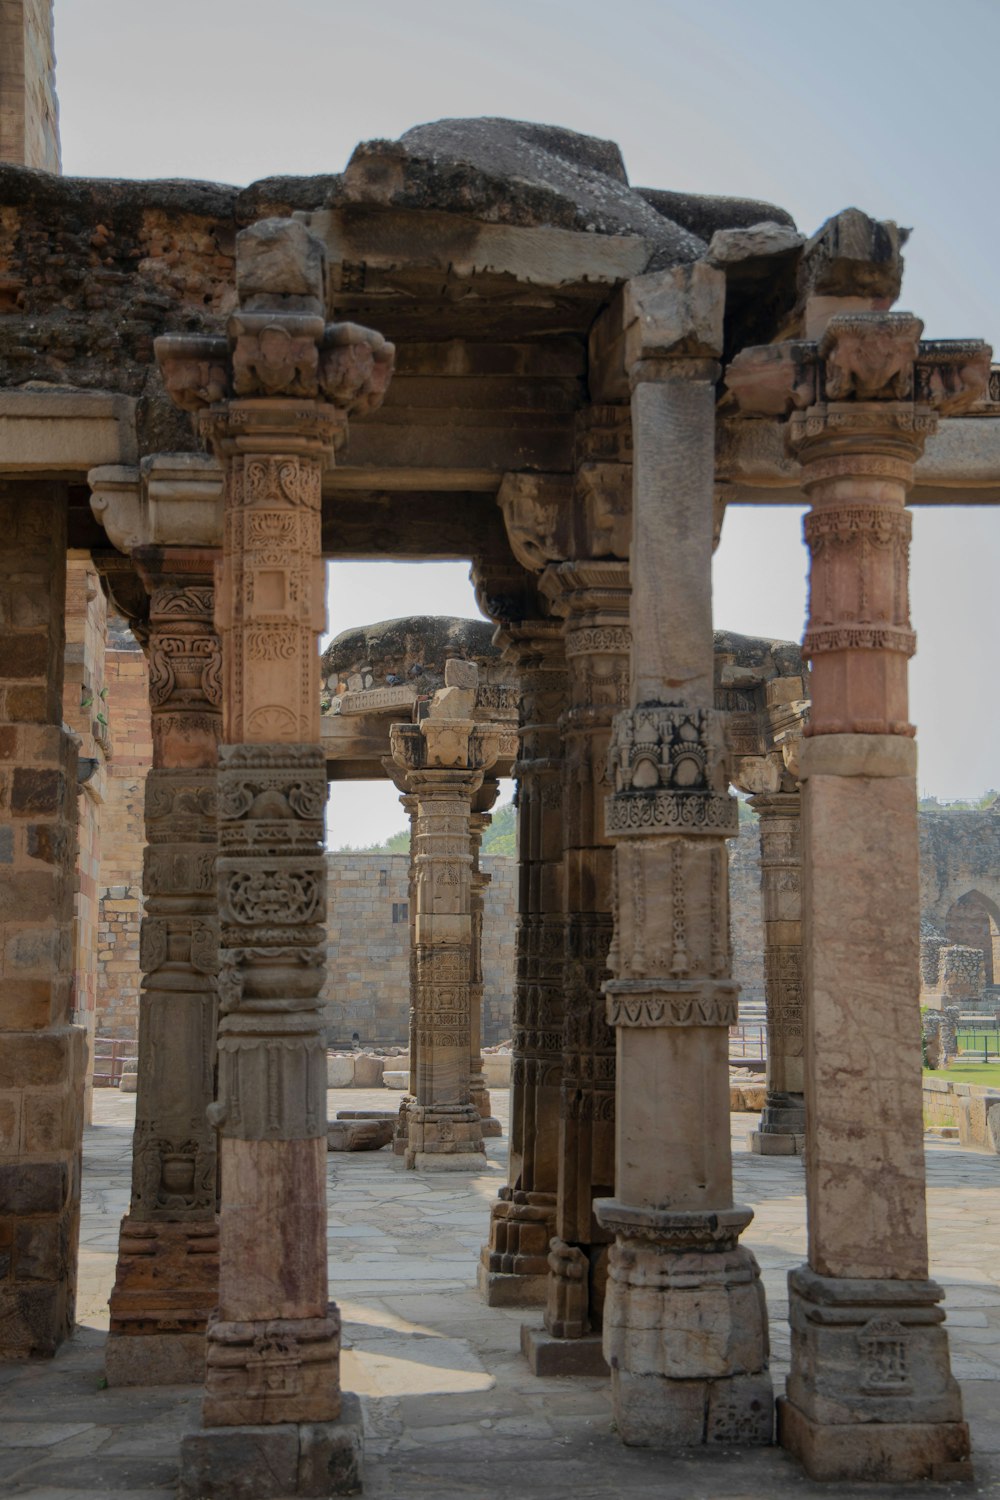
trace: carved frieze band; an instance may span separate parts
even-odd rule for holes
[[[320,1033],[318,1007],[324,972],[326,869],[322,851],[324,810],[327,786],[323,750],[316,745],[269,743],[220,746],[218,887],[223,949],[219,984],[220,1020],[218,1121],[226,1134],[252,1139],[312,1137],[325,1129],[325,1053]]]
[[[605,826],[608,837],[624,837],[652,832],[712,835],[718,837],[734,837],[738,835],[738,803],[729,795],[669,791],[661,790],[631,791],[608,796],[605,803]]]
[[[737,1024],[739,985],[731,980],[696,980],[687,982],[652,978],[646,981],[609,981],[604,985],[608,1025],[650,1028],[653,1027],[690,1027],[695,1026],[728,1027]]]

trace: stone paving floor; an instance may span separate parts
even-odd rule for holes
[[[964,1152],[953,1143],[927,1142],[933,1274],[945,1284],[955,1372],[962,1382],[974,1439],[976,1479],[969,1484],[829,1487],[811,1484],[780,1450],[736,1450],[679,1458],[622,1447],[613,1433],[606,1381],[595,1379],[534,1379],[519,1355],[519,1325],[536,1314],[484,1307],[475,1290],[475,1266],[495,1192],[504,1179],[505,1140],[492,1141],[482,1175],[425,1177],[403,1172],[388,1152],[329,1157],[331,1295],[341,1304],[345,1327],[344,1386],[362,1394],[366,1425],[366,1495],[375,1500],[605,1500],[780,1500],[784,1497],[1000,1496],[1000,1158]],[[102,1352],[120,1217],[127,1207],[134,1097],[101,1091],[85,1142],[78,1336],[52,1361],[0,1367],[0,1495],[32,1500],[151,1500],[173,1496],[180,1435],[198,1419],[198,1393],[194,1388],[104,1390]],[[770,1307],[776,1389],[781,1389],[788,1356],[785,1273],[805,1255],[803,1172],[799,1159],[751,1156],[744,1137],[755,1116],[732,1116],[738,1200],[753,1204],[757,1216],[746,1237],[761,1262]],[[384,1090],[331,1092],[329,1109],[391,1107],[397,1097]],[[495,1111],[506,1122],[506,1093],[494,1092]]]

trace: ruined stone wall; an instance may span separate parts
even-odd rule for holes
[[[105,661],[107,715],[112,737],[112,757],[107,771],[102,818],[101,860],[99,878],[100,906],[97,958],[97,1027],[102,1036],[136,1036],[139,994],[139,929],[142,905],[142,855],[145,838],[143,809],[145,778],[153,757],[145,657],[133,637],[119,623],[112,622]]]
[[[55,75],[52,0],[2,0],[0,7],[0,160],[58,173],[61,165]]]
[[[349,1045],[355,1032],[362,1044],[406,1045],[409,1031],[409,989],[408,854],[334,853],[328,854],[328,966],[323,998],[329,1044]],[[516,860],[484,856],[480,864],[491,880],[486,889],[483,942],[484,992],[484,1044],[491,1045],[510,1036],[514,972],[514,923],[516,907]]]

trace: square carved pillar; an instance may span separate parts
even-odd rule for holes
[[[150,595],[148,632],[144,632],[149,671],[154,763],[145,780],[146,846],[143,885],[146,901],[139,942],[143,978],[139,1012],[139,1053],[131,1203],[122,1225],[104,1366],[110,1386],[201,1382],[205,1372],[205,1326],[218,1299],[217,1140],[207,1114],[215,1093],[218,948],[216,877],[218,744],[222,726],[221,645],[214,624],[213,550],[146,546],[132,552]]]
[[[728,1080],[728,1027],[736,1020],[738,987],[731,977],[726,839],[738,831],[722,722],[714,707],[711,589],[715,401],[725,284],[720,272],[698,265],[639,277],[627,284],[624,311],[626,362],[631,379],[634,453],[630,705],[616,718],[609,759],[613,788],[607,800],[607,828],[615,840],[615,936],[605,991],[608,1020],[618,1035],[615,1195],[594,1205],[598,1221],[613,1235],[603,1333],[617,1430],[625,1443],[675,1450],[701,1444],[770,1443],[774,1427],[766,1313],[756,1260],[738,1241],[753,1212],[733,1203]]]
[[[75,1304],[86,1039],[83,1027],[73,1024],[73,905],[76,867],[77,746],[62,727],[62,707],[66,562],[66,496],[58,486],[32,484],[0,486],[0,1359],[52,1354],[72,1330]]]
[[[801,894],[801,793],[798,789],[756,794],[750,803],[759,818],[764,935],[764,954],[767,1048],[766,1100],[759,1129],[750,1133],[749,1145],[754,1154],[802,1154],[805,1142],[804,1054]]]
[[[808,1264],[789,1274],[792,1368],[779,1410],[779,1440],[820,1480],[898,1482],[969,1477],[969,1439],[958,1387],[951,1374],[941,1288],[928,1276],[919,1019],[919,899],[915,732],[908,719],[908,660],[916,648],[909,615],[908,564],[911,519],[905,505],[916,462],[940,414],[960,415],[981,396],[989,376],[990,348],[977,340],[921,342],[922,323],[910,314],[867,311],[831,315],[820,340],[741,350],[726,376],[744,414],[785,418],[784,438],[812,507],[804,526],[810,561],[809,619],[802,655],[811,660],[812,714],[801,751],[805,1013],[806,1178],[809,1240]]]
[[[503,638],[520,683],[520,750],[516,761],[519,877],[508,1181],[492,1208],[489,1240],[481,1252],[477,1283],[489,1305],[544,1306],[548,1285],[548,1248],[555,1231],[558,1178],[560,1086],[562,1077],[564,916],[563,910],[562,747],[559,722],[567,707],[568,682],[560,621],[536,620],[505,626]]]

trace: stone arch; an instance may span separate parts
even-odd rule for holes
[[[966,892],[953,902],[945,917],[944,930],[949,942],[981,950],[984,955],[987,986],[1000,982],[1000,907],[980,890],[973,889]]]

